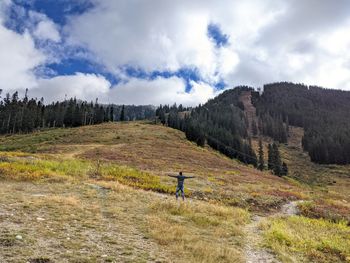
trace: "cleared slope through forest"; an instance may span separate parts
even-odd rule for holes
[[[247,118],[248,122],[249,131],[250,135],[253,135],[254,134],[253,127],[258,124],[257,119],[256,112],[256,108],[253,106],[252,101],[252,96],[251,91],[242,91],[242,93],[240,99],[244,106],[244,110],[246,118]]]

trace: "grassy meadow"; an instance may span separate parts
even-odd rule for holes
[[[349,222],[350,206],[348,167],[321,167],[311,164],[298,147],[299,132],[295,132],[292,144],[282,147],[282,156],[289,160],[290,178],[280,178],[229,159],[207,147],[201,148],[186,140],[183,132],[145,122],[109,123],[93,126],[64,129],[52,129],[29,134],[5,136],[0,136],[0,262],[246,262],[246,228],[256,214],[266,219],[259,225],[263,239],[259,246],[273,254],[283,262],[350,262],[349,240],[350,234]],[[196,177],[186,181],[186,202],[177,202],[173,196],[176,181],[166,175],[181,171]],[[300,216],[277,215],[282,205],[292,200],[304,200],[299,204]]]

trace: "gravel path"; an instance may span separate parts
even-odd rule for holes
[[[298,212],[297,204],[303,201],[295,201],[284,204],[281,208],[280,211],[276,213],[266,217],[260,216],[254,216],[251,223],[247,225],[245,229],[247,242],[245,249],[246,263],[279,263],[280,261],[276,258],[274,254],[267,250],[263,248],[259,245],[262,241],[261,231],[259,228],[260,223],[264,220],[268,218],[272,218],[278,216],[289,216],[296,215]]]

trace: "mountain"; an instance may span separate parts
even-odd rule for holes
[[[166,121],[163,116],[163,122],[172,127],[185,131],[189,139],[203,146],[204,140],[209,145],[230,157],[238,159],[246,163],[256,164],[256,153],[252,151],[250,141],[253,136],[265,135],[280,143],[288,143],[290,126],[304,128],[304,135],[302,141],[303,150],[307,151],[312,161],[321,164],[350,164],[350,158],[350,106],[350,91],[331,90],[318,87],[283,82],[265,85],[261,95],[252,88],[242,86],[226,91],[205,104],[194,108],[182,119],[177,113],[182,111],[176,107],[160,108],[157,113],[164,111],[169,114]]]

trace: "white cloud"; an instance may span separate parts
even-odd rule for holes
[[[86,13],[71,18],[65,30],[73,43],[79,43],[87,47],[112,71],[126,64],[146,70],[176,70],[183,67],[194,67],[198,69],[203,80],[211,84],[223,78],[229,86],[247,84],[259,86],[266,82],[279,81],[311,82],[339,89],[340,82],[324,81],[318,72],[329,63],[337,65],[339,73],[345,70],[343,63],[337,63],[340,54],[329,54],[338,47],[343,57],[348,47],[346,33],[339,30],[350,17],[350,1],[342,0],[337,1],[313,0],[305,2],[293,0],[285,1],[272,0],[264,1],[253,0],[245,1],[224,0],[219,2],[194,0],[166,1],[156,0],[151,3],[142,0],[124,1],[96,1],[96,7]],[[207,25],[210,23],[218,24],[224,33],[229,36],[230,45],[217,49],[207,36]],[[332,40],[328,37],[330,48],[324,49],[320,43],[325,39],[326,34],[333,35]]]
[[[7,91],[22,90],[36,86],[36,79],[33,73],[33,69],[45,62],[46,57],[42,53],[35,48],[33,40],[28,31],[21,35],[7,29],[2,25],[0,23],[0,89],[3,89]]]
[[[209,1],[155,1],[151,4],[145,1],[131,1],[127,2],[117,1],[104,1],[98,3],[95,9],[81,15],[71,18],[69,24],[64,30],[69,34],[71,43],[78,43],[87,47],[95,53],[97,58],[101,59],[106,66],[112,71],[123,65],[127,65],[143,69],[147,71],[160,70],[177,70],[183,67],[196,67],[201,74],[202,78],[208,82],[216,81],[216,73],[225,75],[233,70],[239,59],[236,49],[238,43],[233,43],[232,47],[216,49],[215,45],[207,36],[207,25],[213,22],[221,25],[227,23],[238,29],[240,35],[231,34],[235,37],[248,37],[244,25],[235,26],[230,18],[235,16],[240,5],[232,1],[224,1],[219,10],[216,3]],[[261,24],[254,21],[254,30]],[[222,13],[226,14],[227,21],[221,17]],[[252,28],[253,20],[248,28]],[[258,21],[265,21],[263,18]],[[228,29],[229,25],[224,27]]]
[[[64,100],[67,95],[67,98],[75,97],[79,99],[90,101],[93,100],[93,101],[97,98],[107,98],[110,90],[110,83],[103,76],[94,74],[90,74],[76,73],[75,75],[59,76],[48,79],[38,79],[36,87],[30,90],[29,96],[39,98],[43,97],[47,103],[58,100]]]
[[[33,33],[35,37],[36,37],[42,40],[50,40],[56,42],[62,41],[56,25],[50,20],[43,20],[38,23]]]
[[[174,104],[174,103],[193,106],[199,103],[203,103],[214,96],[213,88],[206,84],[202,83],[191,82],[192,89],[188,94],[186,91],[186,84],[181,78],[177,77],[165,78],[159,77],[153,80],[149,80],[132,78],[127,83],[114,86],[109,95],[109,102],[113,101],[120,104],[144,104],[142,105],[151,104],[155,105],[164,104]]]
[[[127,81],[111,87],[110,82],[100,75],[78,73],[74,75],[64,76],[59,76],[49,79],[39,79],[36,87],[32,88],[29,92],[29,96],[39,98],[44,97],[46,103],[67,98],[75,97],[79,99],[90,101],[98,98],[100,102],[105,103],[147,105],[151,104],[155,105],[164,104],[182,104],[188,106],[193,106],[199,103],[204,103],[209,99],[215,96],[214,89],[206,83],[190,81],[192,88],[190,92],[186,92],[186,84],[182,79],[177,77],[165,78],[159,77],[152,80],[131,78]]]
[[[29,26],[22,34],[9,29],[4,26],[6,16],[12,3],[8,0],[0,3],[0,88],[5,92],[11,92],[18,91],[23,94],[25,89],[30,89],[34,88],[39,84],[35,72],[36,68],[46,63],[50,59],[43,51],[38,49],[35,45],[34,39],[30,32],[33,29]],[[46,16],[38,13],[32,12],[30,16],[30,21],[39,21],[36,33],[41,39],[46,38],[58,40],[60,35],[56,35],[54,30],[50,31],[54,25]],[[17,11],[23,14],[23,10],[18,9]]]

